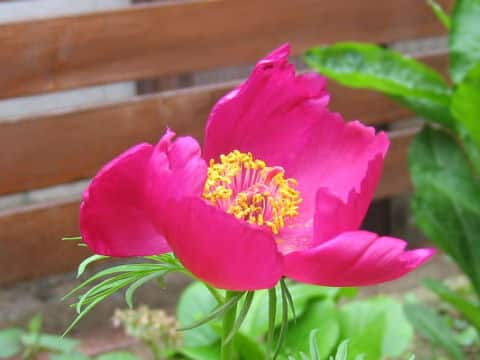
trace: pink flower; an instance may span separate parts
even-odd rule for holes
[[[151,255],[172,251],[190,271],[200,279],[219,288],[234,290],[251,290],[273,287],[283,275],[307,283],[330,286],[365,286],[396,279],[418,267],[435,254],[433,249],[405,250],[406,243],[402,240],[359,230],[379,179],[389,143],[387,136],[357,122],[345,122],[339,114],[330,112],[327,108],[329,97],[325,89],[325,79],[315,74],[295,75],[294,66],[288,63],[289,45],[284,45],[259,62],[246,82],[223,97],[212,110],[206,127],[203,154],[197,141],[190,137],[176,137],[169,129],[156,145],[140,144],[129,149],[102,168],[85,191],[80,213],[81,232],[84,240],[95,253],[118,257]]]

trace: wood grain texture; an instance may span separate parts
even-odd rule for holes
[[[79,234],[78,223],[78,213],[79,203],[77,199],[63,202],[52,203],[31,208],[21,209],[11,212],[0,214],[0,263],[3,269],[0,273],[0,286],[47,275],[75,269],[82,258],[86,257],[89,253],[87,249],[77,247],[74,242],[59,240],[65,236]],[[406,158],[406,149],[413,136],[413,131],[392,133],[391,138],[392,143],[385,163],[384,172],[377,191],[376,198],[383,198],[408,191],[410,187]]]
[[[203,128],[211,108],[220,97],[237,84],[235,82],[216,85],[140,97],[124,102],[79,111],[0,123],[0,195],[39,188],[90,177],[98,170],[100,166],[130,146],[143,141],[152,142],[157,141],[168,125],[179,134],[189,134],[201,140],[203,133]],[[332,100],[331,109],[343,114],[346,119],[359,119],[367,124],[380,125],[412,115],[409,111],[380,94],[369,91],[345,88],[331,81],[328,86]],[[423,60],[440,70],[446,69],[446,56],[442,55],[424,57]]]
[[[55,91],[96,84],[144,78],[227,65],[233,65],[251,62],[266,54],[281,43],[291,42],[295,54],[299,54],[311,46],[339,41],[367,41],[381,43],[445,34],[444,30],[424,1],[414,0],[389,1],[313,0],[289,0],[191,1],[171,2],[135,6],[125,9],[51,19],[37,20],[0,25],[0,98]],[[454,0],[441,0],[442,4],[450,8]]]

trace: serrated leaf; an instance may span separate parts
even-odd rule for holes
[[[451,28],[449,36],[450,58],[450,71],[452,79],[456,83],[460,83],[472,67],[480,61],[480,27],[478,26],[480,17],[480,0],[457,0],[451,18]]]
[[[478,259],[480,255],[480,216],[480,183],[474,175],[472,166],[459,144],[447,133],[437,129],[426,127],[418,134],[410,147],[409,154],[409,166],[415,190],[412,201],[412,209],[417,224],[435,245],[442,249],[455,260],[458,265],[470,279],[475,290],[480,294],[480,263]]]
[[[355,88],[364,88],[379,91],[388,95],[401,102],[425,118],[451,128],[453,125],[449,110],[451,91],[443,78],[431,68],[413,59],[390,50],[372,44],[354,43],[339,43],[331,46],[315,48],[308,50],[305,55],[305,60],[310,67],[322,74],[339,82],[344,85]]]
[[[446,324],[432,309],[421,304],[408,301],[404,306],[406,315],[418,332],[436,345],[442,347],[452,355],[455,360],[463,360],[465,358],[461,350],[457,344],[453,335],[450,329]]]

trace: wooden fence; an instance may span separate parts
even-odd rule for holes
[[[420,0],[381,1],[327,0],[261,0],[224,1],[190,0],[135,5],[125,9],[40,20],[25,21],[0,25],[0,99],[44,93],[127,80],[139,80],[253,62],[286,41],[291,42],[295,55],[314,45],[350,40],[374,42],[387,45],[393,42],[441,35],[445,32],[428,7]],[[135,97],[125,101],[65,112],[0,122],[0,196],[91,178],[101,165],[126,148],[140,141],[155,142],[168,124],[180,134],[189,134],[201,138],[204,124],[211,106],[235,83],[223,83]],[[61,236],[78,234],[78,198],[67,198],[52,202],[0,212],[0,285],[73,269],[89,252],[69,242],[60,242]],[[376,126],[384,126],[408,117],[410,113],[383,96],[367,91],[349,90],[330,82],[333,101],[331,107],[343,113],[347,119],[355,118]],[[408,191],[409,183],[406,165],[406,150],[415,128],[391,133],[392,144],[377,197],[387,197]],[[424,54],[421,59],[442,71],[446,70],[447,59],[445,54]],[[450,9],[453,0],[439,1]]]

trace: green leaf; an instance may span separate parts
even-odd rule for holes
[[[458,86],[452,98],[451,110],[456,119],[464,126],[475,143],[480,148],[480,79],[480,63],[479,63],[470,70],[463,81]]]
[[[401,355],[408,347],[413,337],[413,330],[403,313],[401,305],[392,299],[382,297],[378,297],[362,301],[353,302],[345,305],[341,308],[340,313],[342,336],[351,340],[350,349],[350,356],[353,357],[363,353],[369,358],[374,358],[378,354],[378,358],[391,357],[396,357]]]
[[[281,353],[286,356],[298,354],[302,352],[310,352],[311,332],[316,329],[316,340],[319,359],[325,359],[334,350],[340,335],[340,327],[338,322],[336,304],[330,299],[320,301],[318,300],[313,302],[307,307],[302,315],[298,317],[296,322],[289,325],[289,330],[286,335],[284,346]]]
[[[15,328],[10,328],[8,329],[0,330],[0,358],[8,358],[13,356],[20,352],[22,344],[21,342],[21,338],[23,331],[19,329]]]
[[[451,21],[450,17],[444,10],[440,4],[439,4],[434,0],[427,0],[428,5],[430,6],[435,14],[439,20],[445,27],[446,29],[450,29],[451,25]]]
[[[382,92],[401,102],[415,111],[420,115],[434,122],[438,122],[447,127],[452,127],[452,121],[448,111],[451,91],[443,78],[431,68],[413,59],[390,50],[372,44],[352,43],[339,43],[332,46],[315,48],[308,50],[304,57],[307,64],[315,70],[349,87],[370,89]]]
[[[444,321],[430,308],[419,303],[407,301],[404,307],[405,312],[407,317],[418,332],[434,344],[443,348],[447,351],[457,360],[461,360],[465,358],[461,350],[457,344],[453,335],[450,329]]]
[[[474,304],[467,300],[457,293],[453,291],[439,281],[429,279],[424,281],[424,285],[431,290],[444,301],[448,303],[454,307],[458,311],[474,326],[480,331],[480,308],[478,305]]]
[[[180,349],[178,351],[189,359],[194,360],[218,360],[220,357],[220,343],[218,341],[210,345],[201,346],[193,347],[183,347]]]
[[[187,287],[183,292],[177,306],[177,318],[181,326],[186,326],[206,316],[216,307],[217,303],[215,299],[201,282],[194,282]],[[219,335],[207,324],[201,326],[186,332],[183,335],[183,340],[186,347],[196,348],[210,345],[219,339]]]
[[[478,26],[480,17],[480,0],[457,0],[452,14],[451,25],[451,30],[449,36],[450,58],[450,72],[454,83],[460,83],[468,72],[476,63],[480,62],[480,27]]]
[[[347,360],[348,358],[348,346],[350,341],[348,339],[343,341],[342,341],[338,347],[335,356],[335,360]]]
[[[77,278],[81,276],[85,271],[88,265],[89,265],[94,262],[109,258],[108,256],[98,255],[96,254],[89,257],[82,261],[78,267],[77,274]]]
[[[239,330],[244,320],[247,315],[253,300],[255,292],[253,291],[248,291],[246,297],[241,310],[237,316],[233,327],[231,331],[226,338],[224,342],[224,344],[228,344],[234,337],[235,335]]]
[[[125,293],[125,300],[129,308],[133,308],[133,298],[136,291],[139,288],[148,282],[152,280],[158,278],[166,276],[166,272],[154,272],[133,282],[127,289]]]
[[[213,320],[220,318],[226,312],[230,309],[237,304],[240,299],[245,293],[243,292],[235,295],[229,299],[229,300],[222,304],[220,304],[216,307],[208,314],[204,317],[192,323],[182,327],[177,330],[182,331],[190,330],[208,323]]]
[[[426,127],[416,137],[409,149],[409,166],[415,190],[412,201],[412,208],[417,224],[426,235],[440,248],[452,257],[470,279],[474,288],[480,294],[480,231],[480,182],[475,177],[472,171],[472,166],[462,149],[450,135],[440,130]]]
[[[24,334],[22,337],[22,342],[27,346],[37,346],[43,349],[51,351],[63,352],[65,353],[73,351],[76,346],[78,345],[78,341],[68,338],[54,335],[44,334],[40,334],[37,338],[37,334]]]
[[[288,283],[289,292],[295,305],[295,317],[300,317],[305,310],[309,302],[318,299],[328,299],[337,300],[343,297],[353,297],[356,293],[356,289],[352,288],[343,288],[323,287],[297,283]],[[241,328],[244,333],[249,335],[254,338],[260,338],[268,329],[268,314],[265,310],[268,306],[268,300],[267,291],[257,291],[249,312]],[[277,290],[277,307],[281,307],[281,301],[280,290]],[[275,325],[278,326],[281,322],[281,315],[277,314]],[[293,314],[291,312],[288,319],[294,319]]]
[[[103,354],[101,355],[96,357],[95,360],[141,360],[137,356],[131,353],[127,352],[112,352],[110,353]]]

